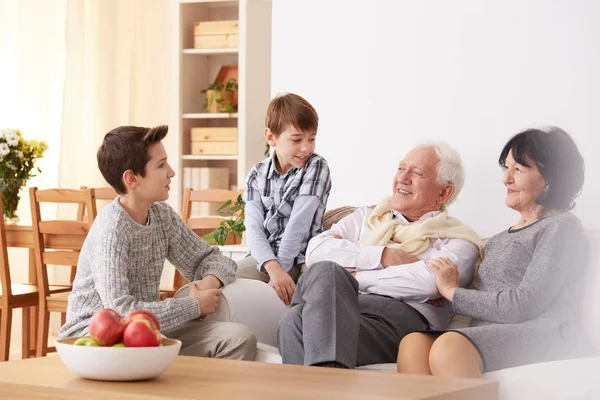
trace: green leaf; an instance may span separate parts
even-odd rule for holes
[[[231,200],[228,200],[222,204],[217,211],[217,212],[221,211],[225,208],[231,206],[232,202]]]
[[[231,226],[230,224],[231,229],[235,231],[241,231],[241,232],[245,231],[244,218],[245,217],[241,217],[241,218],[235,221],[234,222]]]
[[[220,225],[214,232],[214,238],[216,242],[220,245],[224,245],[229,235],[229,231],[227,227],[222,225]]]
[[[235,235],[241,239],[243,239],[243,233],[244,231],[232,230]],[[245,230],[245,228],[243,229]]]
[[[216,241],[214,235],[215,232],[214,231],[203,235],[202,239],[206,241],[207,243],[212,245],[216,244]]]

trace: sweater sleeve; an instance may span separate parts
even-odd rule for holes
[[[200,316],[200,310],[197,300],[191,297],[161,301],[146,302],[137,300],[129,291],[129,285],[128,271],[130,252],[128,236],[123,230],[118,229],[111,232],[105,232],[100,240],[100,244],[97,261],[92,268],[94,286],[100,297],[103,307],[112,308],[124,316],[133,309],[142,309],[147,310],[155,314],[161,324],[161,331],[165,332],[176,328],[191,320]]]
[[[214,275],[225,285],[234,281],[237,265],[232,259],[223,255],[217,246],[210,246],[189,227],[171,207],[168,207],[169,213],[168,248],[167,258],[182,274],[187,279],[191,281],[201,279],[208,275]]]
[[[534,250],[532,258],[519,285],[514,289],[498,291],[484,291],[460,288],[455,291],[453,298],[453,307],[455,312],[491,322],[500,323],[518,323],[533,319],[543,313],[577,270],[584,267],[583,263],[587,252],[587,241],[579,220],[566,220],[562,223],[556,222],[548,226],[541,235]],[[498,260],[494,263],[500,268],[510,268],[509,262],[520,262],[510,258],[510,253],[502,260]]]

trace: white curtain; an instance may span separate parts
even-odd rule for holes
[[[177,37],[177,0],[0,0],[0,127],[20,128],[26,138],[48,141],[49,149],[37,165],[42,169],[42,174],[28,182],[28,186],[74,188],[82,186],[106,186],[105,182],[97,168],[96,151],[105,133],[119,125],[151,126],[176,122],[178,77],[176,70],[178,62]],[[11,273],[15,282],[27,281],[27,251],[10,249]],[[28,191],[23,189],[18,213],[24,225],[31,222]],[[168,268],[163,277],[163,285],[172,282],[173,270]],[[13,324],[13,339],[19,339],[20,323],[17,319]],[[174,148],[169,142],[178,133],[172,132],[167,138],[166,148]],[[59,214],[73,214],[74,210],[59,208]],[[53,331],[57,330],[58,324],[52,323]],[[56,209],[43,211],[56,214]]]
[[[97,168],[95,154],[105,133],[119,125],[135,125],[148,126],[160,124],[170,124],[176,113],[173,102],[176,85],[175,69],[177,65],[174,49],[177,45],[174,39],[176,2],[169,0],[67,0],[66,15],[66,46],[64,98],[62,112],[62,134],[60,176],[60,187],[97,186],[106,185]]]
[[[46,140],[50,146],[44,158],[38,163],[43,172],[40,177],[29,182],[28,186],[57,187],[102,186],[106,185],[97,168],[95,154],[105,133],[117,126],[126,124],[148,126],[173,123],[177,117],[177,1],[170,0],[0,0],[0,127],[12,127],[21,129],[26,137]],[[30,221],[28,195],[24,189],[18,213],[24,224]],[[171,148],[170,143],[177,133],[172,131],[167,138],[166,148]]]

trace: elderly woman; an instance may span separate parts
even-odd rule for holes
[[[579,297],[582,276],[587,262],[587,242],[580,220],[568,211],[574,207],[574,200],[581,192],[584,180],[584,161],[572,138],[561,129],[553,128],[546,131],[531,129],[518,134],[509,140],[500,154],[499,163],[504,171],[503,182],[506,187],[505,205],[519,212],[520,218],[513,226],[491,238],[485,246],[485,257],[477,273],[478,289],[460,288],[457,269],[449,259],[440,258],[427,262],[428,266],[435,276],[438,290],[441,296],[451,302],[455,312],[472,317],[470,327],[448,331],[431,331],[409,334],[400,343],[398,358],[398,371],[404,373],[431,374],[439,376],[481,377],[484,372],[526,364],[571,357],[570,346],[575,341],[579,332],[577,315],[582,306]]]

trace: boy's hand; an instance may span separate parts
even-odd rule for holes
[[[219,302],[221,294],[222,294],[220,289],[207,289],[203,290],[199,288],[197,284],[193,283],[190,283],[189,288],[189,295],[195,298],[199,304],[201,315],[204,316],[211,314],[215,312]]]
[[[206,275],[203,279],[198,282],[197,281],[197,286],[200,290],[213,289],[217,289],[223,286],[222,282],[216,277],[213,275]]]
[[[295,284],[289,274],[284,271],[277,260],[269,260],[263,265],[269,275],[270,279],[268,284],[274,288],[280,298],[286,305],[290,305],[295,289]]]

